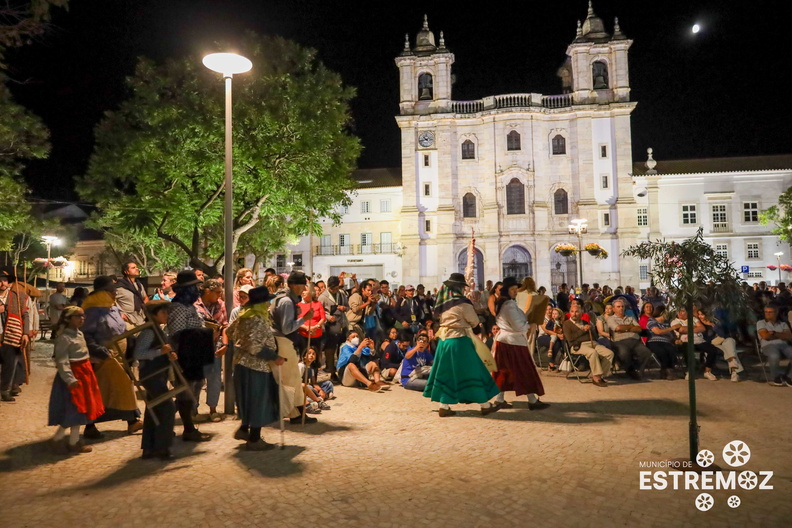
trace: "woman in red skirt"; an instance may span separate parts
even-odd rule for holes
[[[83,334],[80,330],[86,318],[81,307],[68,306],[62,313],[53,331],[57,336],[54,349],[57,372],[53,383],[49,405],[49,426],[58,426],[58,430],[52,440],[53,449],[58,452],[87,453],[92,451],[91,446],[85,446],[80,440],[80,427],[98,418],[105,412],[96,378],[89,359],[89,351]],[[71,433],[66,441],[67,428]]]
[[[542,410],[550,405],[539,400],[539,396],[545,395],[543,385],[528,348],[528,339],[527,335],[530,326],[526,318],[526,314],[520,309],[515,300],[519,286],[518,281],[513,277],[506,277],[503,282],[500,296],[495,303],[496,323],[500,330],[495,340],[494,354],[498,370],[493,373],[493,377],[501,392],[496,397],[495,405],[501,408],[512,408],[511,404],[505,402],[505,391],[514,391],[516,396],[527,395],[530,410]]]

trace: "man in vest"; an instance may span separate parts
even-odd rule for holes
[[[27,309],[28,299],[22,287],[10,285],[10,276],[5,272],[0,270],[0,400],[5,401],[16,401],[11,391],[17,368],[24,368],[24,365],[20,366],[19,358],[22,354],[22,350],[27,346],[31,331],[30,324],[30,315]]]

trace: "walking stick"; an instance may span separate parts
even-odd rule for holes
[[[279,393],[278,411],[280,431],[280,448],[281,450],[285,449],[284,438],[284,419],[282,415],[282,411],[280,401],[282,388],[281,377],[281,369],[282,365],[277,365],[277,381],[279,389],[278,395]]]
[[[307,405],[305,392],[304,391],[304,387],[301,387],[303,402],[304,403],[302,412],[301,423],[301,427],[304,428],[306,416],[306,409]],[[304,369],[302,379],[302,383],[306,383],[307,374],[308,366],[304,364]],[[311,335],[310,324],[309,322],[308,340],[308,344],[305,352],[310,348],[311,344]]]

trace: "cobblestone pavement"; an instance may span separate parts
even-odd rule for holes
[[[396,388],[381,394],[339,387],[331,411],[324,411],[318,424],[304,427],[287,426],[285,449],[253,454],[240,450],[232,435],[238,423],[232,420],[200,426],[215,437],[201,445],[175,442],[176,461],[140,460],[140,435],[127,436],[124,422],[99,424],[108,438],[93,444],[94,453],[69,457],[49,453],[46,442],[55,430],[45,426],[48,396],[54,373],[50,345],[39,343],[34,354],[32,382],[15,403],[0,403],[0,524],[3,528],[66,526],[208,526],[364,526],[371,527],[464,526],[469,527],[568,526],[789,526],[792,513],[792,457],[790,452],[792,388],[774,388],[758,382],[698,381],[701,446],[715,453],[715,462],[726,468],[721,450],[729,441],[742,440],[751,448],[751,460],[737,471],[773,470],[772,490],[710,490],[716,504],[708,511],[697,511],[694,503],[701,490],[639,490],[639,464],[687,455],[687,387],[685,381],[618,382],[606,389],[544,374],[549,410],[529,412],[523,398],[512,408],[482,418],[476,406],[457,405],[458,416],[439,419],[434,405],[417,393]],[[739,495],[742,504],[734,510],[726,504],[731,495]],[[279,432],[268,427],[264,438],[277,443]]]

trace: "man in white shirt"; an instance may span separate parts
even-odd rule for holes
[[[56,292],[50,294],[48,302],[49,306],[48,309],[48,313],[51,325],[55,325],[59,319],[61,313],[68,304],[68,299],[64,293],[66,288],[64,282],[58,282],[56,285]]]
[[[651,352],[643,343],[640,338],[640,333],[642,329],[634,317],[626,314],[627,305],[625,299],[617,298],[612,303],[614,314],[607,319],[607,323],[612,333],[612,342],[619,356],[621,365],[632,379],[641,380],[641,372],[651,356]]]
[[[792,337],[792,332],[787,324],[777,319],[777,309],[773,306],[769,305],[764,307],[764,320],[758,321],[756,326],[762,350],[768,357],[772,380],[770,384],[774,386],[792,386],[792,379],[790,379],[790,370],[792,370],[792,361],[783,375],[781,372],[780,365],[780,358],[782,354],[792,360],[792,347],[788,342]]]

